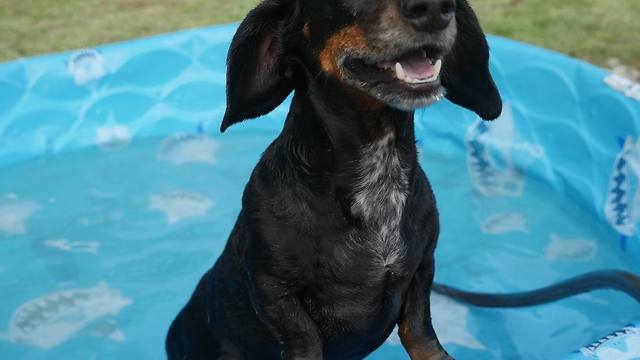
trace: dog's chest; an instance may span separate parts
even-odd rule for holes
[[[356,170],[356,179],[352,192],[351,215],[360,220],[361,228],[351,234],[350,239],[351,245],[367,251],[377,264],[388,267],[402,262],[405,256],[406,250],[400,231],[403,214],[408,193],[408,171],[403,165],[395,143],[395,138],[393,134],[388,134],[379,140],[363,148]]]

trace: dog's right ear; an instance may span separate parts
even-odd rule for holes
[[[227,60],[227,108],[221,127],[222,133],[231,125],[242,121],[264,115],[279,106],[293,89],[292,80],[284,73],[287,71],[284,62],[284,38],[293,21],[294,11],[291,0],[265,0],[249,13],[239,27],[232,41]]]

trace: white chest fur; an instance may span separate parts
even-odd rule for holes
[[[403,167],[395,146],[395,134],[390,133],[378,141],[363,148],[361,156],[357,169],[358,178],[353,191],[353,202],[351,206],[351,211],[353,215],[362,219],[365,227],[365,239],[358,239],[361,244],[371,249],[373,255],[386,267],[403,260],[406,249],[400,235],[400,226],[408,191],[408,170]]]

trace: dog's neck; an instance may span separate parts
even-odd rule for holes
[[[296,89],[283,135],[294,134],[288,141],[303,143],[296,144],[298,149],[305,148],[313,154],[331,152],[335,162],[335,170],[340,171],[361,157],[362,150],[380,142],[386,142],[400,151],[409,155],[416,153],[413,117],[414,113],[399,110],[377,103],[363,95],[357,94],[356,90],[350,89],[336,83],[318,80],[309,82],[303,89]],[[406,160],[410,162],[415,159],[410,155]],[[415,164],[407,163],[406,167],[411,168]]]
[[[331,189],[346,202],[342,205],[355,217],[374,223],[381,222],[373,217],[391,218],[403,206],[410,176],[417,166],[417,153],[414,134],[413,113],[405,112],[385,106],[374,106],[354,96],[351,91],[331,84],[313,82],[302,91],[297,91],[293,99],[285,127],[279,141],[282,151],[296,170],[304,174],[300,177],[323,183],[314,183],[311,187]],[[388,205],[383,210],[382,202]]]

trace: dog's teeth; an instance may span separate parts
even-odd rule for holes
[[[402,63],[397,62],[395,66],[396,74],[397,78],[400,80],[405,81],[407,78],[406,74],[401,64]]]
[[[433,65],[433,71],[432,75],[428,78],[421,79],[417,79],[410,76],[407,73],[400,62],[395,63],[395,70],[397,78],[402,81],[411,84],[420,84],[432,82],[437,80],[440,74],[442,67],[442,60],[438,59]]]
[[[434,67],[434,76],[437,78],[439,75],[441,71],[443,63],[441,59],[439,59],[435,62]]]
[[[435,62],[434,67],[433,75],[427,79],[424,80],[424,82],[432,82],[437,80],[440,74],[442,68],[442,64],[443,64],[441,59],[440,59]]]
[[[422,57],[427,58],[427,54],[426,50],[422,49],[424,50],[421,50],[421,53]]]

